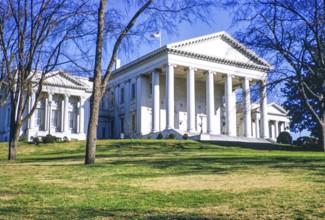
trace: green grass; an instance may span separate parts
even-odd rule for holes
[[[31,144],[19,144],[16,161],[7,161],[7,143],[0,143],[0,219],[195,219],[325,219],[325,154],[321,152],[266,151],[231,147],[223,147],[191,141],[124,140],[126,141],[98,141],[96,165],[84,166],[85,142],[60,143],[36,146]]]

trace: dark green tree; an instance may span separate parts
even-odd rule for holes
[[[236,9],[235,21],[241,23],[243,28],[237,35],[244,43],[253,48],[266,57],[273,64],[275,68],[269,75],[269,87],[277,86],[280,84],[285,86],[285,95],[288,99],[285,106],[289,113],[293,125],[293,129],[301,129],[305,128],[313,132],[319,138],[321,146],[325,149],[325,55],[325,1],[321,0],[310,0],[306,1],[300,0],[253,0],[249,1],[228,1],[226,5]]]

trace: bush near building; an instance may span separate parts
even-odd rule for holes
[[[292,142],[292,137],[289,132],[285,131],[281,132],[277,138],[277,143],[286,144],[291,144]]]

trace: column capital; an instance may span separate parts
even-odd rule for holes
[[[172,67],[176,68],[177,66],[177,64],[169,63],[167,63],[163,65],[164,68],[171,67]]]
[[[243,77],[239,80],[242,82],[247,80],[247,81],[251,82],[252,80],[252,78],[248,77]]]
[[[222,76],[223,79],[228,77],[233,78],[235,78],[235,75],[234,74],[226,73]]]
[[[184,71],[189,71],[190,70],[197,71],[198,69],[197,68],[192,66],[187,66],[189,67],[184,67]]]
[[[149,72],[151,73],[156,72],[154,73],[160,74],[162,72],[157,68],[153,68],[155,69],[151,69]]]

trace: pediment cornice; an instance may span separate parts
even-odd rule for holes
[[[169,44],[158,49],[135,60],[129,63],[114,71],[112,75],[113,78],[118,75],[126,71],[151,60],[157,57],[162,55],[173,54],[192,58],[202,60],[233,66],[265,72],[270,71],[273,67],[267,61],[260,57],[254,52],[246,47],[226,32],[219,32],[213,34],[187,40]],[[255,62],[242,62],[235,60],[227,59],[215,56],[198,53],[192,51],[188,51],[181,49],[195,44],[198,44],[216,39],[222,39],[232,46],[232,47],[245,55]]]

